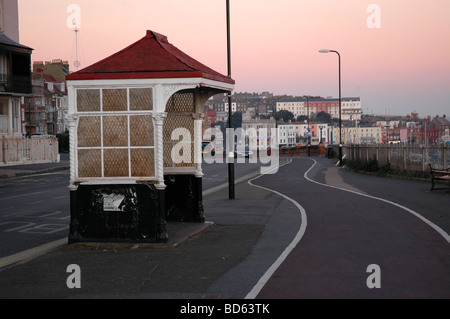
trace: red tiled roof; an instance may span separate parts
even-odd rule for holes
[[[79,71],[66,76],[67,80],[121,79],[163,78],[186,78],[199,77],[226,83],[235,84],[234,80],[213,70],[189,56],[168,42],[167,37],[152,31],[148,30],[145,37],[131,45],[109,57]]]

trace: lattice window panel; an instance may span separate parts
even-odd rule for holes
[[[78,149],[78,173],[79,177],[83,178],[90,177],[97,177],[102,176],[101,149]]]
[[[102,92],[102,99],[103,111],[127,111],[127,89],[103,89]]]
[[[89,112],[94,114],[80,115],[76,129],[77,137],[76,151],[79,178],[155,178],[154,130],[152,114],[148,111],[153,111],[152,98],[152,88],[123,88],[118,89],[77,89],[77,110],[81,112]],[[116,112],[116,115],[101,113],[103,112]]]
[[[179,92],[174,94],[173,94],[167,103],[166,107],[166,111],[169,113],[185,113],[183,112],[194,113],[195,111],[195,104],[194,93],[190,92]]]
[[[101,110],[100,99],[100,90],[98,89],[78,89],[77,92],[77,108],[78,112],[97,112]]]
[[[78,140],[78,147],[101,147],[101,116],[81,116],[79,120],[77,132]]]
[[[168,115],[164,122],[163,133],[163,140],[164,148],[163,152],[164,156],[164,167],[191,167],[195,166],[194,159],[194,120],[192,115],[188,115],[172,113],[168,113]],[[171,140],[172,132],[178,128],[186,128],[190,132],[190,136],[191,140],[189,144],[190,153],[190,157],[191,161],[188,163],[182,162],[182,156],[176,156],[179,154],[175,154],[175,158],[172,158],[172,150],[174,146],[180,143],[182,138],[185,143],[188,137],[180,137],[180,140]]]
[[[131,176],[138,177],[155,176],[154,155],[154,149],[131,149]]]
[[[153,120],[151,115],[141,115],[137,116],[130,116],[130,146],[154,146],[154,137]]]
[[[145,111],[149,111],[153,110],[152,93],[152,89],[150,88],[133,88],[129,90],[130,108],[131,111],[138,111],[142,110]]]
[[[104,177],[129,177],[129,171],[128,150],[126,149],[104,149]]]
[[[128,116],[103,116],[103,147],[113,147],[128,146]]]

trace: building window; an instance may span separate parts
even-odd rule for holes
[[[8,68],[8,64],[7,55],[3,53],[0,53],[0,85],[3,85],[7,83]]]
[[[20,107],[18,100],[13,99],[12,102],[12,129],[14,133],[15,133],[19,132],[20,120],[20,110],[19,105]]]
[[[9,110],[8,100],[4,99],[6,100],[0,100],[0,132],[5,133],[8,131],[9,114]]]

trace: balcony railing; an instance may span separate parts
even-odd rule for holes
[[[31,75],[29,76],[14,76],[13,74],[12,78],[11,89],[12,92],[17,93],[31,94],[32,92],[32,88]]]

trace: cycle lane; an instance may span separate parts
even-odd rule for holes
[[[304,175],[315,163],[309,158],[299,158],[280,171],[275,180],[269,176],[258,179],[255,184],[275,190],[295,200],[304,207],[309,222],[303,238],[272,276],[259,293],[257,298],[289,299],[294,298],[448,298],[450,294],[450,244],[435,230],[418,218],[400,207],[383,201],[334,188],[327,187],[307,180]],[[325,181],[323,174],[327,165],[331,167],[330,162],[319,162],[309,173],[309,178]],[[375,282],[380,284],[380,288],[373,287]],[[388,179],[384,187],[390,187]]]

